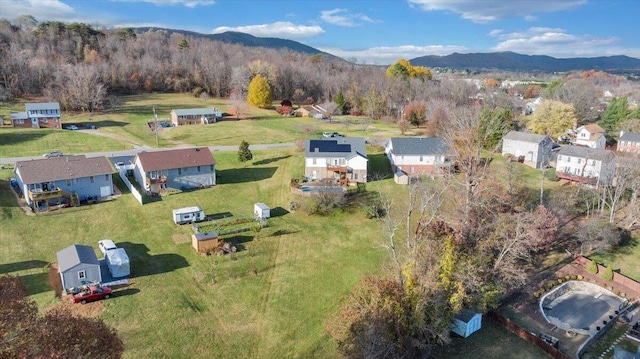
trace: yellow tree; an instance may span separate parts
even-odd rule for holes
[[[386,77],[391,78],[399,78],[403,80],[412,79],[416,79],[429,80],[432,78],[432,74],[428,68],[420,66],[413,66],[408,60],[404,59],[399,59],[392,65],[387,68],[386,73]]]
[[[574,113],[574,109],[572,105],[563,103],[564,102],[553,100],[543,100],[537,107],[530,121],[529,126],[533,132],[548,135],[555,139],[564,134],[569,130],[576,126],[577,119]]]
[[[251,81],[248,88],[248,92],[247,101],[249,104],[257,106],[261,108],[266,108],[272,106],[272,97],[271,90],[270,86],[268,82],[262,75],[258,74]]]

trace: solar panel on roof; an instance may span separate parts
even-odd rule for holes
[[[319,152],[323,152],[325,153],[330,152],[334,152],[351,153],[351,144],[338,144],[337,141],[331,140],[310,140],[310,152],[315,152],[317,147]]]

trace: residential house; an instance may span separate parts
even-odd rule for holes
[[[114,193],[112,176],[114,168],[106,157],[94,157],[88,158],[83,155],[77,156],[66,156],[33,160],[19,161],[15,163],[14,173],[16,181],[28,204],[37,211],[48,208],[51,204],[71,203],[78,206],[81,201],[94,201],[100,198],[110,196]]]
[[[302,106],[304,107],[300,107],[294,111],[294,115],[297,117],[311,117],[311,113],[312,109],[310,106]]]
[[[529,115],[533,114],[538,106],[539,106],[543,99],[541,97],[537,97],[531,101],[526,103],[524,108],[523,115]]]
[[[569,145],[561,147],[558,151],[556,166],[556,173],[558,178],[593,185],[611,185],[616,169],[616,156],[612,151],[578,146]]]
[[[391,164],[392,169],[395,174],[398,171],[411,176],[441,174],[449,171],[451,165],[450,156],[449,145],[445,139],[437,137],[415,137],[411,138],[391,138],[385,146],[385,152]]]
[[[582,146],[599,149],[605,149],[606,143],[605,130],[597,124],[590,124],[579,127],[576,131],[575,145]]]
[[[622,152],[628,152],[640,155],[640,133],[634,133],[621,131],[619,139],[617,145],[617,151]]]
[[[304,106],[299,108],[294,111],[295,116],[300,117],[313,117],[317,119],[322,119],[326,118],[328,114],[326,109],[318,105],[310,105],[308,106]]]
[[[552,152],[553,142],[549,136],[537,134],[515,131],[511,131],[503,137],[502,148],[502,156],[511,155],[518,159],[522,159],[524,164],[538,169],[549,164]]]
[[[364,138],[340,137],[335,138],[309,139],[305,140],[305,175],[308,180],[313,181],[334,181],[338,182],[342,185],[348,185],[367,181],[367,172],[368,158],[366,152],[365,142]]]
[[[156,193],[169,188],[185,190],[212,186],[216,184],[215,161],[208,147],[176,149],[150,152],[141,152],[137,154],[134,160],[133,174],[139,184],[147,191]]]
[[[62,287],[65,291],[85,285],[103,282],[102,279],[100,264],[94,250],[91,246],[81,245],[75,244],[57,252],[58,270],[62,283]]]
[[[223,116],[221,110],[214,108],[196,108],[194,109],[174,109],[170,112],[171,118],[171,123],[175,128],[175,126],[191,124],[207,124],[214,123]]]
[[[56,102],[50,103],[25,103],[25,112],[14,112],[10,113],[12,127],[17,128],[55,128],[57,129],[62,128],[60,120],[60,105]]]

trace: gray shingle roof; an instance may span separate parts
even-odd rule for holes
[[[307,139],[305,142],[305,157],[315,157],[322,158],[326,157],[345,158],[351,158],[355,155],[359,155],[367,159],[365,139],[363,138],[349,137],[337,137],[339,138]]]
[[[14,172],[19,172],[23,183],[28,184],[50,181],[56,181],[110,174],[115,172],[111,164],[106,157],[95,157],[87,158],[83,155],[77,156],[65,156],[54,158],[20,161],[16,162]]]
[[[178,116],[203,116],[201,115],[214,116],[216,111],[212,108],[198,108],[194,109],[177,109],[171,110]]]
[[[26,111],[43,110],[49,110],[54,109],[59,111],[60,110],[60,106],[58,102],[50,102],[48,103],[26,103],[25,106]]]
[[[391,138],[392,152],[396,155],[423,155],[446,154],[449,152],[449,144],[444,138],[436,137],[419,137],[415,138]]]
[[[144,152],[138,153],[137,156],[140,160],[144,171],[151,171],[164,170],[188,167],[204,166],[215,165],[215,161],[208,147],[198,147],[196,148],[177,149],[164,151]]]
[[[626,132],[621,136],[620,136],[619,140],[623,141],[640,142],[640,133],[636,133]]]
[[[75,244],[57,252],[58,270],[61,273],[81,263],[96,265],[100,265],[94,250],[91,246],[81,245]]]
[[[526,142],[534,143],[538,144],[548,137],[547,135],[543,135],[516,131],[511,131],[508,133],[502,139],[510,140]]]
[[[594,159],[604,161],[613,161],[615,157],[614,153],[612,151],[601,149],[596,149],[588,147],[576,146],[570,145],[562,146],[558,151],[558,155],[563,155],[588,159]]]

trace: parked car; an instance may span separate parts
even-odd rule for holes
[[[339,137],[343,137],[345,136],[337,132],[323,132],[323,136],[324,138]]]
[[[323,132],[323,134],[322,134],[324,138],[328,138],[332,137],[332,133],[330,132]]]
[[[46,153],[42,156],[45,158],[59,157],[63,156],[63,153],[60,151],[53,151]]]
[[[112,292],[111,288],[107,287],[97,286],[90,286],[76,293],[71,295],[71,302],[76,303],[86,304],[88,302],[95,301],[103,299],[107,299],[111,297]]]
[[[74,125],[68,125],[66,128],[69,130],[77,130],[79,129],[78,126]]]
[[[117,248],[114,242],[110,239],[104,239],[99,241],[98,240],[98,245],[101,252],[106,255],[106,252],[110,250],[113,250]]]
[[[343,137],[345,136],[337,132],[333,132],[330,137]]]

